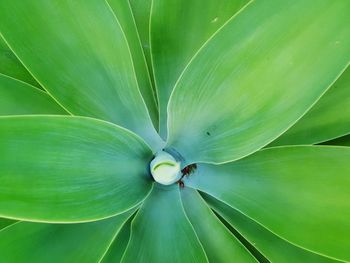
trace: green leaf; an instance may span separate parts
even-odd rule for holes
[[[288,145],[313,144],[318,143],[342,136],[350,133],[350,67],[345,71],[342,75],[325,94],[306,115],[302,118],[292,127],[289,130],[276,140],[272,142],[269,146]]]
[[[4,75],[0,74],[0,115],[14,115],[37,114],[57,114],[66,115],[67,113],[64,109],[57,104],[48,94],[32,86],[23,82]]]
[[[127,222],[125,222],[121,229],[118,233],[113,242],[106,253],[101,261],[101,263],[112,263],[121,262],[122,257],[128,244],[128,243],[130,236],[130,232],[131,222],[130,217]]]
[[[16,221],[4,218],[0,218],[0,230],[13,224],[17,222]]]
[[[146,60],[149,71],[150,76],[155,95],[157,99],[158,104],[158,96],[157,91],[155,87],[155,82],[153,72],[153,68],[151,58],[149,37],[150,33],[149,22],[150,24],[150,14],[151,10],[152,0],[129,0],[129,1],[135,21],[143,50]]]
[[[235,160],[251,154],[275,139],[299,119],[320,97],[346,67],[350,60],[350,15],[350,1],[332,1],[318,0],[312,1],[296,0],[256,1],[250,4],[233,19],[228,22],[195,57],[179,80],[170,100],[168,111],[169,115],[168,122],[169,134],[168,145],[181,153],[188,163],[197,162],[222,163]]]
[[[186,214],[193,226],[202,244],[208,258],[209,262],[253,262],[257,262],[254,258],[236,238],[235,236],[231,234],[214,214],[196,191],[190,188],[186,187],[181,190],[181,195]]]
[[[350,226],[350,190],[350,168],[349,164],[350,156],[350,147],[304,146],[290,146],[265,149],[249,157],[236,162],[221,166],[205,165],[199,165],[197,174],[190,177],[186,184],[205,192],[228,204],[262,225],[274,233],[296,245],[320,254],[346,261],[350,260],[349,246]]]
[[[136,26],[133,16],[131,8],[128,0],[107,0],[115,15],[117,20],[118,19],[127,39],[130,50],[132,57],[139,88],[142,95],[148,108],[151,117],[155,127],[159,127],[158,121],[159,115],[156,100],[145,58]]]
[[[20,116],[18,117],[0,117],[0,217],[5,217],[33,221],[56,222],[77,222],[97,220],[122,213],[141,202],[150,191],[152,186],[148,169],[149,162],[153,154],[143,141],[130,132],[117,126],[101,121],[83,117],[45,116]]]
[[[0,32],[0,74],[3,74],[14,78],[35,86],[39,88],[41,88],[39,84],[37,82],[30,74],[25,68],[15,55],[11,50],[3,39]]]
[[[131,231],[131,235],[129,243],[124,255],[122,262],[150,262],[154,263],[173,262],[183,262],[200,263],[207,262],[206,256],[192,227],[185,214],[181,203],[179,190],[177,185],[162,187],[157,184],[138,212],[132,222]]]
[[[334,139],[334,140],[327,141],[322,143],[324,145],[333,145],[346,146],[350,146],[350,134],[348,135]]]
[[[62,263],[73,263],[75,262],[94,263],[98,262],[115,235],[132,212],[128,212],[105,220],[90,223],[70,224],[44,224],[25,222],[18,223],[0,232],[0,262],[9,262]]]
[[[335,260],[327,258],[295,246],[275,235],[254,221],[245,216],[236,210],[215,199],[208,195],[204,195],[204,198],[213,209],[228,222],[235,229],[247,239],[248,239],[251,244],[260,251],[272,262],[288,263],[292,260],[295,262],[322,263],[340,262]]]
[[[161,147],[161,140],[153,126],[145,104],[139,91],[130,53],[125,36],[112,11],[105,1],[93,0],[87,2],[82,0],[76,1],[65,0],[57,2],[43,0],[29,1],[14,0],[10,2],[0,2],[0,31],[5,39],[16,54],[45,89],[73,114],[94,117],[112,122],[125,127],[144,137],[147,142],[156,150]]]
[[[166,1],[160,0],[153,0],[151,15],[150,35],[151,47],[151,54],[153,62],[154,74],[159,95],[160,125],[160,133],[165,139],[167,130],[166,124],[167,120],[167,105],[171,93],[179,76],[191,59],[204,43],[210,39],[214,33],[248,2],[247,0],[239,0],[235,1],[225,0],[216,1],[208,0],[194,0],[190,1],[182,0],[170,0]]]

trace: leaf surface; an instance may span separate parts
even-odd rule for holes
[[[121,262],[122,257],[128,244],[129,239],[130,237],[130,233],[131,221],[130,219],[126,222],[125,222],[123,226],[118,233],[113,242],[106,253],[101,261],[101,263],[112,263]]]
[[[31,221],[58,222],[79,222],[96,220],[122,213],[141,202],[150,191],[152,186],[148,170],[148,164],[152,156],[152,152],[143,141],[130,132],[117,126],[90,118],[55,116],[20,116],[16,117],[0,117],[0,216]]]
[[[138,262],[150,262],[154,263],[173,262],[183,262],[200,263],[207,262],[206,256],[192,227],[186,216],[181,203],[180,194],[177,185],[163,187],[156,185],[153,189],[150,195],[145,201],[136,215],[132,223],[130,240],[122,261],[131,263]]]
[[[120,24],[125,34],[130,50],[132,57],[139,88],[147,106],[154,125],[158,128],[158,120],[159,116],[157,107],[156,98],[152,86],[148,68],[146,62],[145,56],[143,51],[138,33],[134,19],[130,5],[128,0],[107,0],[114,13]]]
[[[349,246],[350,226],[350,191],[350,168],[349,164],[350,156],[350,147],[308,146],[268,148],[244,159],[228,164],[219,166],[209,165],[200,165],[195,175],[191,176],[186,184],[205,192],[226,203],[259,223],[274,233],[296,245],[323,255],[346,261],[350,260]]]
[[[160,125],[160,132],[164,139],[166,136],[167,106],[170,95],[179,76],[191,59],[204,43],[228,20],[243,6],[249,1],[245,0],[238,0],[234,1],[228,0],[220,0],[216,1],[208,0],[193,0],[189,1],[183,0],[170,0],[166,1],[160,0],[153,0],[151,15],[151,30],[150,34],[151,48],[154,70],[154,74],[159,95]]]
[[[43,87],[74,115],[88,116],[113,122],[129,129],[144,137],[156,150],[161,147],[161,140],[153,126],[145,104],[139,90],[130,52],[126,38],[112,11],[105,1],[94,0],[88,1],[71,1],[67,0],[59,1],[50,1],[42,0],[26,2],[19,0],[0,3],[0,30],[6,41]]]
[[[131,214],[128,212],[123,214],[107,219],[90,223],[70,224],[46,224],[26,222],[20,222],[0,232],[0,258],[1,262],[28,262],[45,263],[49,262],[56,263],[74,263],[78,262],[91,263],[96,263],[103,254],[106,248],[111,241],[114,235]]]
[[[185,211],[197,234],[199,239],[201,242],[208,258],[209,262],[214,262],[218,263],[221,262],[225,263],[234,262],[257,262],[254,258],[236,238],[235,236],[231,234],[228,230],[213,213],[205,202],[196,191],[188,187],[186,187],[180,191]]]
[[[292,244],[282,239],[257,223],[231,207],[219,201],[208,195],[204,195],[205,199],[212,208],[229,223],[235,229],[247,239],[248,239],[251,244],[260,251],[272,262],[288,263],[292,260],[295,262],[322,263],[330,263],[341,262],[325,257],[319,255],[303,249]]]
[[[224,26],[198,54],[190,64],[179,80],[170,100],[168,110],[169,145],[181,153],[188,163],[198,162],[221,163],[239,159],[256,151],[271,142],[291,126],[308,110],[333,83],[350,62],[350,30],[349,1],[331,1],[317,0],[313,1],[293,0],[281,1],[273,0],[271,1],[256,1],[250,4],[232,20]]]
[[[16,115],[39,114],[55,114],[66,115],[67,113],[64,109],[57,104],[48,94],[32,86],[23,82],[4,75],[0,73],[0,115]]]
[[[8,46],[0,34],[0,74],[3,74],[17,79],[40,88],[40,86],[37,82],[30,74],[25,68]]]
[[[325,94],[315,105],[310,111],[285,133],[270,144],[269,146],[288,145],[313,144],[318,143],[342,136],[350,133],[350,66],[347,69]]]

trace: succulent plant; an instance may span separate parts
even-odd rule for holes
[[[258,1],[232,0],[88,0],[1,0],[0,8],[0,262],[61,263],[160,262],[350,262],[350,147],[350,80],[350,0],[264,0]]]

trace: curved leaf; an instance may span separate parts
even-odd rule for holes
[[[150,77],[145,58],[136,26],[131,9],[130,5],[128,0],[107,0],[114,13],[116,17],[119,21],[122,28],[124,32],[129,45],[132,57],[139,88],[142,95],[148,108],[151,117],[155,127],[159,127],[158,120],[159,116],[157,107],[156,98],[152,86]]]
[[[64,109],[57,104],[48,94],[34,87],[23,82],[4,75],[0,74],[0,115],[14,115],[37,114],[57,114],[66,115],[67,113]]]
[[[320,97],[346,67],[350,60],[350,15],[350,1],[314,0],[316,1],[289,0],[283,1],[274,0],[270,1],[256,1],[250,4],[241,12],[221,29],[193,60],[179,80],[170,100],[168,109],[169,147],[173,147],[181,153],[188,163],[197,162],[222,163],[231,161],[247,156],[272,141],[298,120]]]
[[[249,157],[236,162],[221,166],[205,165],[199,166],[196,174],[185,183],[205,192],[228,204],[261,224],[278,235],[294,244],[323,255],[346,261],[350,260],[349,244],[350,226],[350,190],[350,168],[349,164],[350,156],[350,147],[304,146],[298,147],[281,147],[265,149]]]
[[[121,262],[122,257],[128,244],[128,243],[130,236],[130,230],[131,222],[130,217],[127,223],[126,221],[118,233],[113,242],[106,253],[103,258],[100,262],[103,263],[112,263]]]
[[[105,1],[94,0],[88,1],[71,1],[67,0],[59,1],[48,1],[44,0],[28,1],[15,0],[10,2],[0,2],[0,31],[9,45],[44,88],[58,100],[67,110],[76,115],[89,116],[113,122],[129,129],[144,137],[147,142],[156,150],[161,147],[161,141],[153,126],[145,104],[139,90],[130,53],[125,36],[112,11]]]
[[[170,95],[179,76],[191,59],[204,43],[210,39],[215,32],[240,9],[249,1],[247,0],[235,0],[237,1],[225,0],[214,1],[210,0],[193,0],[189,1],[183,0],[170,0],[166,1],[160,0],[153,0],[151,15],[151,30],[150,34],[151,38],[151,53],[153,61],[154,74],[159,95],[160,125],[160,133],[164,139],[166,136],[167,106]]]
[[[286,132],[270,144],[269,146],[287,145],[314,144],[329,140],[350,133],[350,67],[345,71],[342,75],[308,113]]]
[[[122,262],[150,262],[154,263],[173,262],[183,262],[200,263],[207,262],[205,254],[193,229],[185,215],[181,202],[178,185],[163,187],[156,184],[148,198],[147,198],[132,222],[130,241],[123,257]]]
[[[0,33],[0,74],[3,74],[14,78],[35,86],[41,88],[39,84],[37,82],[30,74],[25,68],[15,55],[13,53],[4,40]]]
[[[111,241],[115,233],[132,213],[128,212],[105,220],[90,223],[70,224],[44,224],[25,222],[18,223],[0,232],[0,262],[28,262],[45,263],[49,262],[56,263],[73,263],[77,262],[92,263],[96,263],[103,254],[106,248]]]
[[[152,188],[152,182],[149,177],[148,164],[153,155],[150,149],[137,137],[128,131],[117,126],[93,119],[77,117],[49,116],[24,116],[20,117],[0,117],[0,216],[33,221],[58,222],[78,222],[100,219],[124,212],[142,201]]]
[[[322,263],[334,263],[338,261],[325,257],[319,255],[295,246],[275,235],[257,223],[225,204],[215,199],[208,195],[204,195],[205,199],[219,215],[223,217],[234,228],[254,245],[254,247],[261,251],[271,262],[288,263],[292,260],[295,262]]]
[[[214,214],[196,191],[187,187],[181,190],[181,195],[185,211],[199,238],[208,257],[209,262],[213,262],[217,263],[222,262],[257,262],[254,258],[235,237],[235,236],[231,234]]]

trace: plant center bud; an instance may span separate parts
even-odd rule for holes
[[[175,158],[167,152],[161,151],[156,154],[154,159],[151,161],[150,166],[150,170],[153,177],[155,181],[159,183],[164,185],[168,185],[172,184],[176,182],[180,179],[182,174],[181,171],[180,166],[180,162],[177,162]]]

